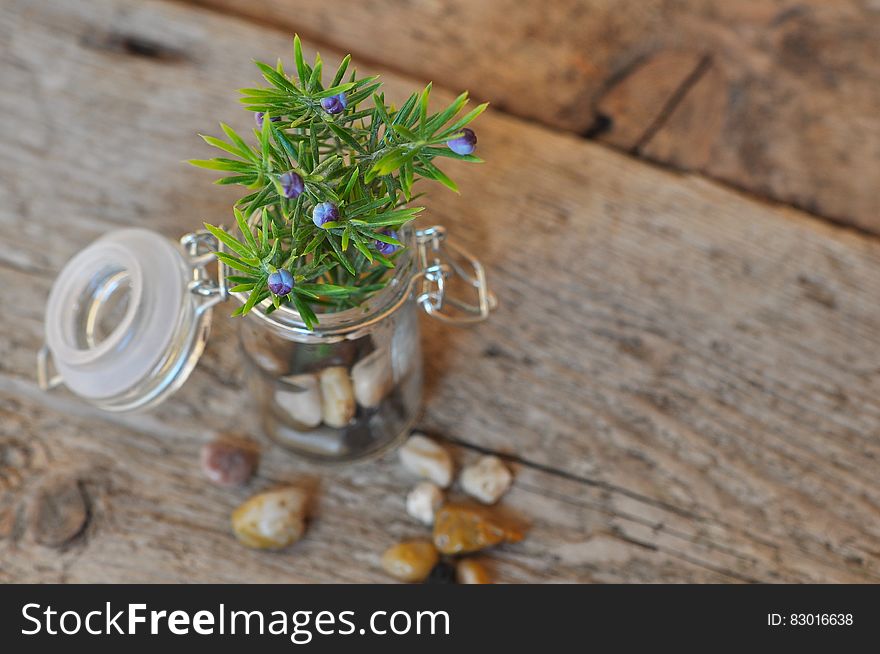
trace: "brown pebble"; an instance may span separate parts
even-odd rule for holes
[[[393,577],[405,582],[420,582],[425,580],[439,560],[437,551],[432,543],[426,540],[412,540],[400,543],[389,548],[382,556],[381,563],[384,570]]]
[[[459,584],[492,584],[491,580],[487,571],[480,563],[473,559],[462,559],[456,566],[456,579]]]
[[[27,526],[35,541],[49,547],[60,547],[69,542],[82,532],[88,520],[88,509],[85,496],[78,480],[67,476],[55,476],[44,479],[36,490],[27,510]]]
[[[200,456],[201,467],[206,477],[211,481],[222,486],[230,487],[243,485],[252,477],[258,462],[258,452],[256,446],[244,440],[226,439],[219,439],[203,445]]]
[[[478,551],[505,542],[519,542],[524,536],[522,530],[497,516],[490,509],[460,505],[449,504],[442,507],[436,514],[433,535],[434,544],[442,554],[460,554]]]

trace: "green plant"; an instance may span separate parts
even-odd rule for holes
[[[485,103],[460,116],[469,99],[465,92],[440,112],[428,113],[431,84],[420,93],[414,93],[398,108],[387,105],[377,77],[358,78],[355,70],[346,78],[351,56],[345,56],[327,87],[322,80],[322,62],[319,54],[311,66],[304,61],[299,37],[294,37],[295,75],[287,75],[280,60],[275,67],[255,62],[269,86],[241,89],[243,105],[255,114],[257,125],[253,147],[227,125],[220,123],[227,140],[202,135],[203,140],[230,156],[190,161],[193,165],[227,173],[215,183],[243,185],[249,191],[232,207],[239,235],[233,235],[214,225],[205,226],[225,247],[216,256],[237,273],[229,277],[233,292],[248,293],[247,301],[233,314],[242,316],[269,297],[268,313],[287,303],[295,308],[310,329],[318,322],[315,308],[332,312],[359,305],[383,287],[404,246],[397,232],[424,208],[412,205],[414,184],[420,179],[435,180],[457,192],[456,184],[433,163],[438,156],[473,162],[482,161],[472,154],[477,137],[466,126],[487,108]]]

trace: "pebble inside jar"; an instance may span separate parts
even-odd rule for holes
[[[395,270],[388,287],[367,305],[332,314],[320,314],[319,326],[309,331],[303,330],[301,320],[294,311],[277,310],[268,316],[252,314],[241,322],[240,334],[250,389],[257,402],[263,430],[272,439],[303,456],[323,461],[348,461],[378,454],[397,443],[410,429],[418,416],[422,392],[422,363],[417,315],[418,304],[408,282],[413,266],[408,262]]]

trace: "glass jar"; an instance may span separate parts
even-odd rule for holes
[[[249,387],[258,408],[260,429],[269,437],[297,454],[323,462],[345,462],[376,455],[397,444],[409,431],[418,417],[422,393],[422,359],[419,333],[418,308],[445,322],[464,324],[484,320],[496,302],[488,290],[482,266],[468,254],[447,242],[444,228],[436,226],[421,230],[404,229],[401,236],[407,243],[385,288],[357,308],[319,315],[319,325],[309,331],[294,308],[283,307],[267,314],[268,300],[240,320],[240,341]],[[38,356],[38,381],[43,390],[62,384],[85,400],[107,411],[131,411],[156,405],[180,387],[195,366],[208,338],[212,306],[230,297],[245,303],[247,295],[227,292],[225,265],[218,264],[217,279],[212,279],[205,267],[216,259],[211,252],[222,246],[207,231],[185,235],[178,246],[148,229],[125,229],[108,233],[69,261],[52,287],[47,308],[44,346]],[[449,295],[452,279],[464,284],[477,296],[475,305]]]

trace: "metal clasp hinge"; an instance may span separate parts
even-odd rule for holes
[[[447,241],[445,228],[441,226],[433,226],[416,231],[419,270],[422,280],[421,289],[416,299],[426,313],[444,322],[455,324],[470,324],[484,321],[497,306],[497,298],[488,288],[485,271],[481,263],[461,247]],[[473,304],[449,295],[448,291],[449,281],[455,275],[477,291],[477,303]],[[460,310],[458,314],[449,313],[444,309],[447,305]],[[463,263],[470,264],[471,271],[464,268]]]
[[[196,310],[199,314],[227,299],[229,295],[226,279],[225,267],[221,262],[217,261],[217,280],[212,279],[207,269],[208,265],[217,259],[214,253],[222,250],[222,243],[206,230],[202,230],[189,233],[180,238],[180,243],[188,258],[193,278],[188,282],[187,287],[190,292],[202,298],[202,302],[197,306]]]
[[[52,389],[64,382],[60,374],[51,372],[50,367],[51,363],[50,359],[51,355],[48,345],[44,344],[37,353],[37,380],[39,388],[44,391]]]

